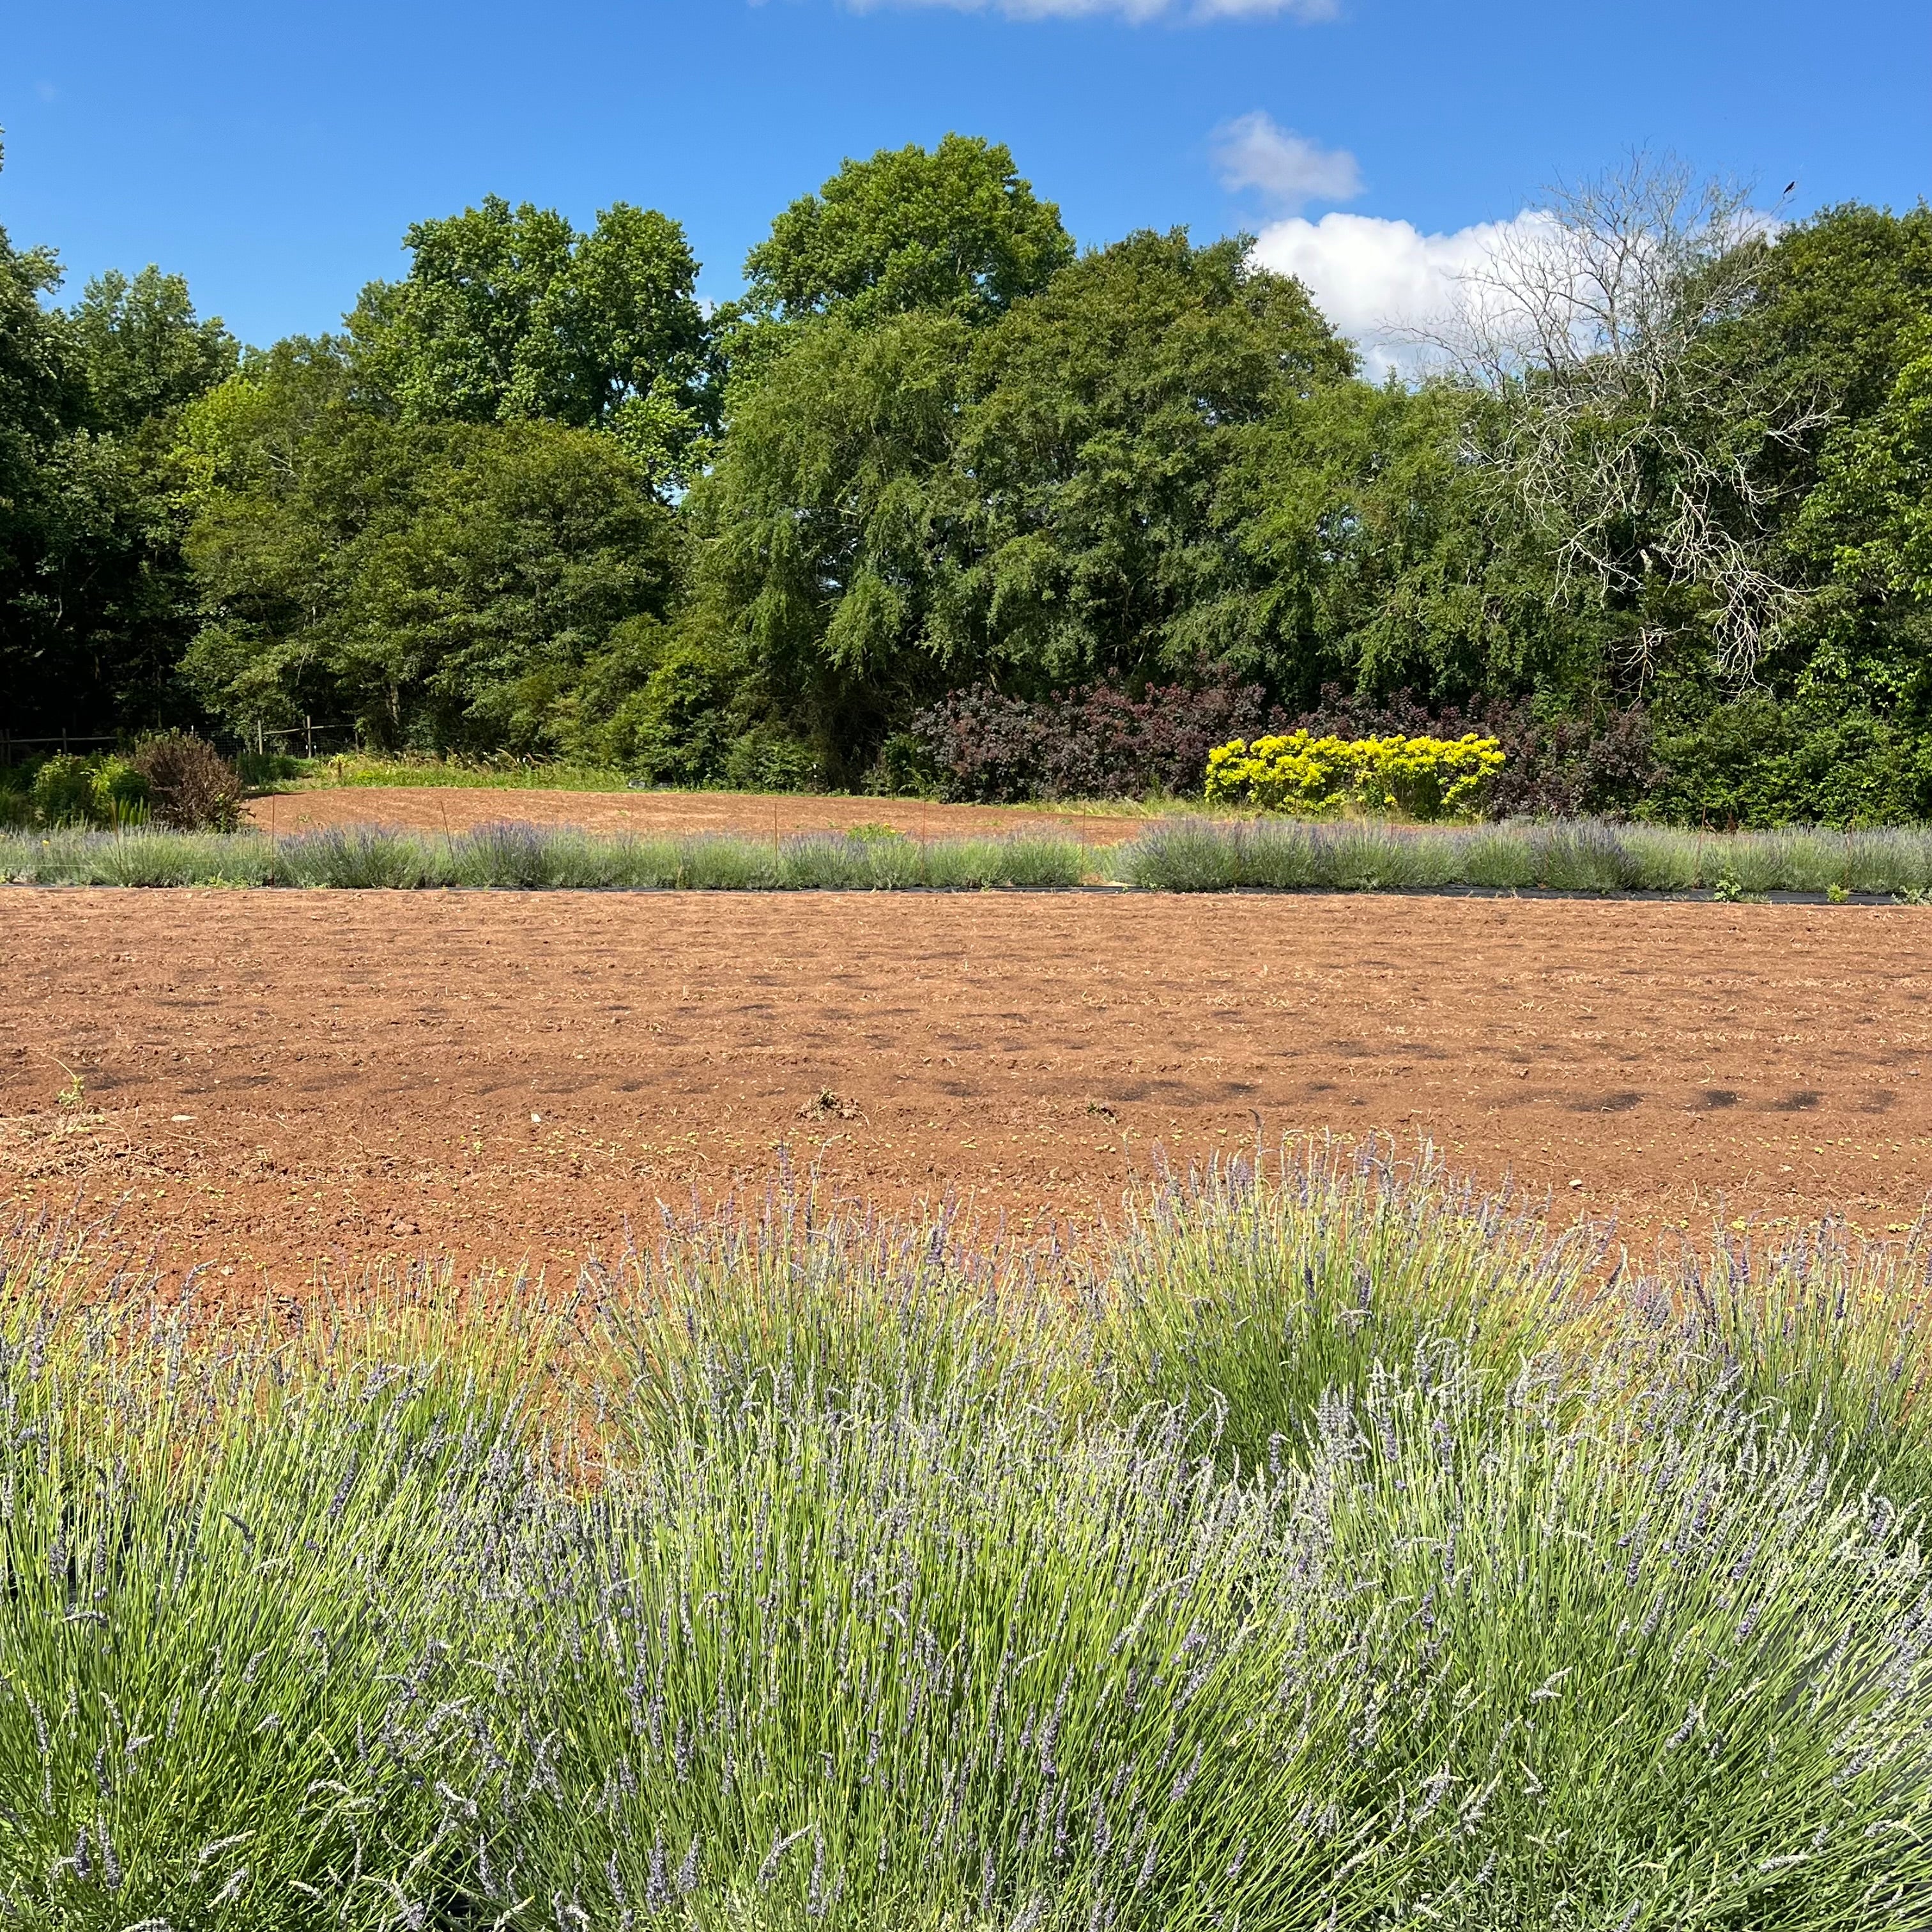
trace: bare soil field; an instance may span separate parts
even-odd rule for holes
[[[1873,1234],[1909,1222],[1932,1185],[1928,910],[1325,897],[1274,899],[1012,895],[650,895],[14,890],[0,893],[0,1198],[13,1208],[120,1211],[123,1234],[177,1268],[205,1260],[238,1287],[426,1252],[564,1268],[652,1229],[660,1211],[769,1185],[784,1150],[840,1193],[894,1208],[953,1194],[1012,1227],[1092,1227],[1134,1177],[1301,1130],[1432,1138],[1456,1170],[1553,1194],[1558,1212],[1612,1216],[1640,1249],[1667,1228],[1846,1212]]]
[[[281,835],[340,825],[384,826],[458,833],[481,824],[508,820],[638,835],[726,832],[760,837],[884,825],[917,837],[947,838],[1033,832],[1109,844],[1134,837],[1146,821],[1133,812],[1084,814],[1046,808],[941,804],[916,800],[697,791],[614,792],[424,786],[345,786],[265,795],[249,801],[248,814],[257,827]]]

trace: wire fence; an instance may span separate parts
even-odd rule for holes
[[[313,759],[320,750],[324,755],[361,748],[353,728],[316,724],[307,716],[299,726],[270,729],[259,723],[242,731],[235,743],[240,752],[266,758],[270,751]],[[69,754],[116,746],[124,742],[127,734],[86,734],[67,731],[43,735],[20,735],[0,728],[0,766],[8,766],[51,753]]]

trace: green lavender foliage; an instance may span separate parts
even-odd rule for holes
[[[297,1324],[216,1322],[41,1226],[0,1237],[0,1914],[45,1932],[170,1928],[1916,1928],[1932,1888],[1932,1591],[1924,1557],[1924,1241],[1868,1254],[1829,1228],[1764,1256],[1734,1250],[1641,1277],[1420,1166],[1318,1148],[1170,1181],[1097,1259],[977,1243],[954,1220],[904,1228],[822,1212],[794,1187],[595,1268],[533,1318],[530,1286],[496,1283],[451,1315],[422,1292]]]
[[[38,832],[0,830],[0,881],[38,885],[278,886],[349,890],[444,888],[728,890],[1065,889],[1101,880],[1148,890],[1210,892],[1248,889],[1354,892],[1452,890],[1689,894],[1739,898],[1774,892],[1888,897],[1918,903],[1932,892],[1932,830],[1912,827],[1846,832],[1805,830],[1709,834],[1594,821],[1526,821],[1460,828],[1183,818],[1161,820],[1112,851],[1035,832],[921,842],[896,832],[801,834],[774,841],[732,834],[633,837],[502,821],[453,836],[371,826],[334,827],[272,841],[258,832],[195,835],[142,826],[110,833],[75,827]]]
[[[514,1498],[524,1456],[507,1410],[454,1396],[430,1364],[380,1365],[289,1381],[272,1354],[190,1352],[182,1330],[55,1335],[40,1317],[0,1346],[7,1461],[0,1478],[0,1571],[5,1580],[4,1690],[0,1706],[0,1882],[16,1922],[50,1928],[315,1923],[318,1900],[331,1900],[329,1922],[370,1928],[391,1922],[398,1886],[430,1894],[448,1886],[431,1777],[459,1709],[456,1553],[492,1534]]]
[[[1822,894],[1832,890],[1918,899],[1932,890],[1932,830],[1916,827],[1840,832],[1805,829],[1710,834],[1586,820],[1565,822],[1514,821],[1460,829],[1200,818],[1162,821],[1112,856],[1116,876],[1125,884],[1167,891],[1223,891],[1236,889],[1394,890],[1462,886],[1501,891],[1542,890],[1572,892],[1709,892],[1728,880],[1740,896],[1779,891]]]
[[[1586,1227],[1553,1235],[1533,1210],[1454,1183],[1432,1164],[1423,1186],[1381,1162],[1364,1162],[1340,1187],[1333,1170],[1316,1162],[1284,1160],[1272,1186],[1253,1186],[1243,1164],[1179,1177],[1135,1207],[1091,1302],[1099,1362],[1119,1408],[1160,1402],[1214,1417],[1222,1454],[1251,1467],[1306,1454],[1330,1391],[1365,1388],[1375,1364],[1410,1363],[1419,1350],[1452,1340],[1478,1383],[1496,1389],[1510,1384],[1524,1363],[1564,1336],[1594,1302],[1602,1249]]]
[[[426,888],[736,890],[975,890],[998,886],[1047,887],[1078,885],[1088,874],[1090,856],[1078,842],[1028,835],[934,841],[817,833],[771,842],[730,835],[631,838],[505,822],[484,825],[454,837],[377,827],[330,828],[272,842],[257,832],[227,836],[142,830],[116,836],[64,831],[34,835],[0,832],[0,880],[38,885],[277,886],[350,890]]]

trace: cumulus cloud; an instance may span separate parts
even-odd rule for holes
[[[1478,224],[1448,233],[1424,234],[1407,221],[1332,212],[1315,222],[1296,215],[1270,224],[1261,232],[1253,253],[1258,264],[1300,278],[1336,329],[1356,342],[1371,377],[1417,374],[1431,358],[1410,332],[1442,323],[1455,306],[1460,278],[1492,257],[1498,248],[1550,222],[1546,214],[1526,209],[1509,221]]]
[[[1280,128],[1266,112],[1256,112],[1240,117],[1217,130],[1214,139],[1214,154],[1224,185],[1232,190],[1256,190],[1284,210],[1298,210],[1309,201],[1331,202],[1351,200],[1362,192],[1363,183],[1355,157],[1344,149],[1326,149],[1294,131]]]
[[[967,12],[995,12],[1018,20],[1043,20],[1114,16],[1136,24],[1167,17],[1199,22],[1225,20],[1256,20],[1285,16],[1311,22],[1331,19],[1338,13],[1340,0],[846,0],[856,11],[874,10],[884,7],[943,7]]]

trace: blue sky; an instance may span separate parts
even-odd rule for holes
[[[1795,177],[1794,212],[1850,197],[1904,207],[1932,190],[1932,9],[1922,0],[1844,0],[1827,10],[1787,0],[1627,0],[1616,6],[1408,0],[587,0],[514,6],[495,0],[338,0],[327,9],[138,0],[0,0],[0,118],[8,144],[0,216],[16,242],[54,244],[71,278],[154,260],[188,274],[198,304],[252,341],[333,326],[368,278],[400,272],[402,228],[494,192],[560,207],[583,224],[617,198],[659,206],[686,223],[714,298],[735,292],[742,257],[782,205],[854,155],[958,130],[1002,138],[1084,243],[1149,225],[1266,230],[1276,258],[1323,280],[1330,308],[1367,310],[1454,256],[1457,232],[1514,216],[1552,176],[1594,172],[1634,145],[1673,148],[1701,170],[1755,178],[1771,200]]]

